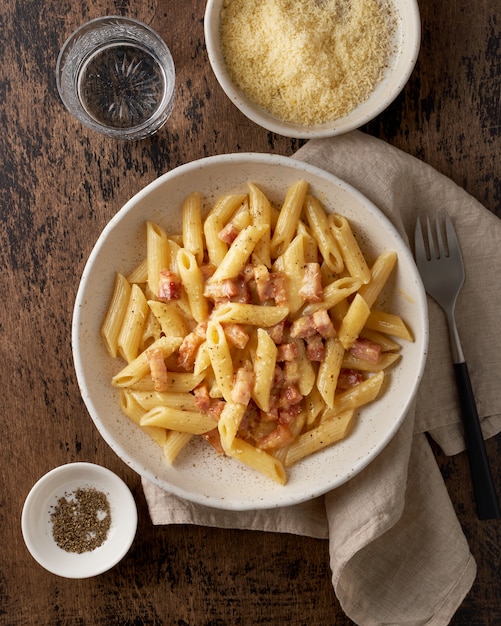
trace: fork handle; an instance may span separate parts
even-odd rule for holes
[[[478,516],[481,520],[500,518],[501,516],[499,504],[490,468],[473,392],[466,362],[454,363],[455,373],[463,419],[466,443],[469,459],[470,469],[475,496]]]

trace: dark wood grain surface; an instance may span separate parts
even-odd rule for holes
[[[258,151],[291,155],[302,143],[270,134],[244,118],[231,104],[217,84],[208,64],[203,35],[204,2],[200,0],[87,1],[45,0],[0,0],[0,138],[1,288],[0,336],[1,356],[0,623],[7,625],[156,625],[201,626],[251,624],[348,625],[331,587],[326,541],[261,532],[231,531],[190,526],[152,527],[138,477],[120,461],[98,435],[81,400],[73,368],[70,340],[72,309],[81,271],[94,243],[105,224],[130,197],[163,172],[200,157],[234,151]],[[501,218],[500,0],[419,0],[423,28],[422,48],[414,74],[398,99],[364,130],[418,157],[451,178]],[[136,143],[117,143],[84,128],[64,110],[56,90],[54,71],[59,49],[67,35],[86,20],[105,14],[126,14],[151,24],[163,37],[172,51],[177,71],[176,105],[168,124],[155,137]],[[139,529],[131,551],[119,565],[106,574],[88,580],[67,580],[48,573],[33,560],[22,541],[20,518],[24,499],[37,478],[56,466],[73,461],[97,462],[116,472],[131,487],[139,509]],[[465,454],[448,459],[435,450],[458,516],[478,564],[478,577],[451,623],[457,626],[501,625],[500,521],[479,522],[476,518]],[[501,437],[486,443],[498,487],[501,475]]]

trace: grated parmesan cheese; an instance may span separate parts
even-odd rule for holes
[[[225,0],[221,15],[221,45],[224,58],[235,85],[251,100],[273,115],[285,121],[309,125],[332,121],[346,114],[367,99],[383,76],[391,47],[391,16],[377,0]]]

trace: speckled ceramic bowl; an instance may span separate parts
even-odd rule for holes
[[[204,19],[205,37],[210,64],[219,83],[226,94],[237,108],[252,121],[268,130],[281,135],[298,138],[318,138],[339,135],[360,127],[374,118],[391,104],[406,85],[416,63],[420,49],[421,25],[417,0],[381,0],[382,4],[389,4],[396,18],[392,50],[383,78],[367,99],[348,113],[330,122],[307,126],[281,120],[258,106],[236,87],[226,66],[220,43],[220,14],[225,0],[208,0]]]
[[[206,158],[174,169],[151,183],[130,200],[112,219],[102,232],[88,260],[81,279],[74,310],[72,340],[77,377],[84,401],[95,424],[104,438],[117,454],[138,473],[165,490],[195,502],[218,508],[240,510],[291,505],[324,493],[343,483],[365,467],[385,446],[399,427],[416,392],[424,367],[428,336],[426,296],[410,251],[386,217],[360,193],[334,176],[303,162],[285,157],[261,154],[231,154]],[[209,445],[197,438],[184,449],[172,467],[167,463],[162,449],[119,411],[117,390],[111,386],[110,380],[124,365],[109,357],[100,339],[100,327],[107,309],[117,270],[127,275],[145,256],[144,222],[149,219],[163,225],[169,233],[180,232],[181,220],[180,207],[187,194],[198,189],[206,206],[226,191],[246,191],[246,182],[253,181],[276,203],[281,202],[288,187],[301,177],[310,183],[312,193],[322,200],[328,210],[341,211],[352,223],[359,235],[370,260],[384,250],[395,250],[400,258],[386,305],[394,312],[401,314],[410,326],[415,337],[414,343],[404,343],[400,362],[392,371],[389,384],[381,399],[363,409],[350,436],[341,442],[301,461],[290,469],[288,484],[281,486],[230,459],[217,456]]]

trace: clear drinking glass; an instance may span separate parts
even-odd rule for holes
[[[83,124],[112,138],[130,140],[141,139],[153,134],[166,122],[172,110],[174,100],[175,70],[171,53],[162,38],[150,27],[134,19],[117,16],[107,16],[92,20],[77,29],[65,42],[59,54],[56,69],[57,88],[64,105]]]

